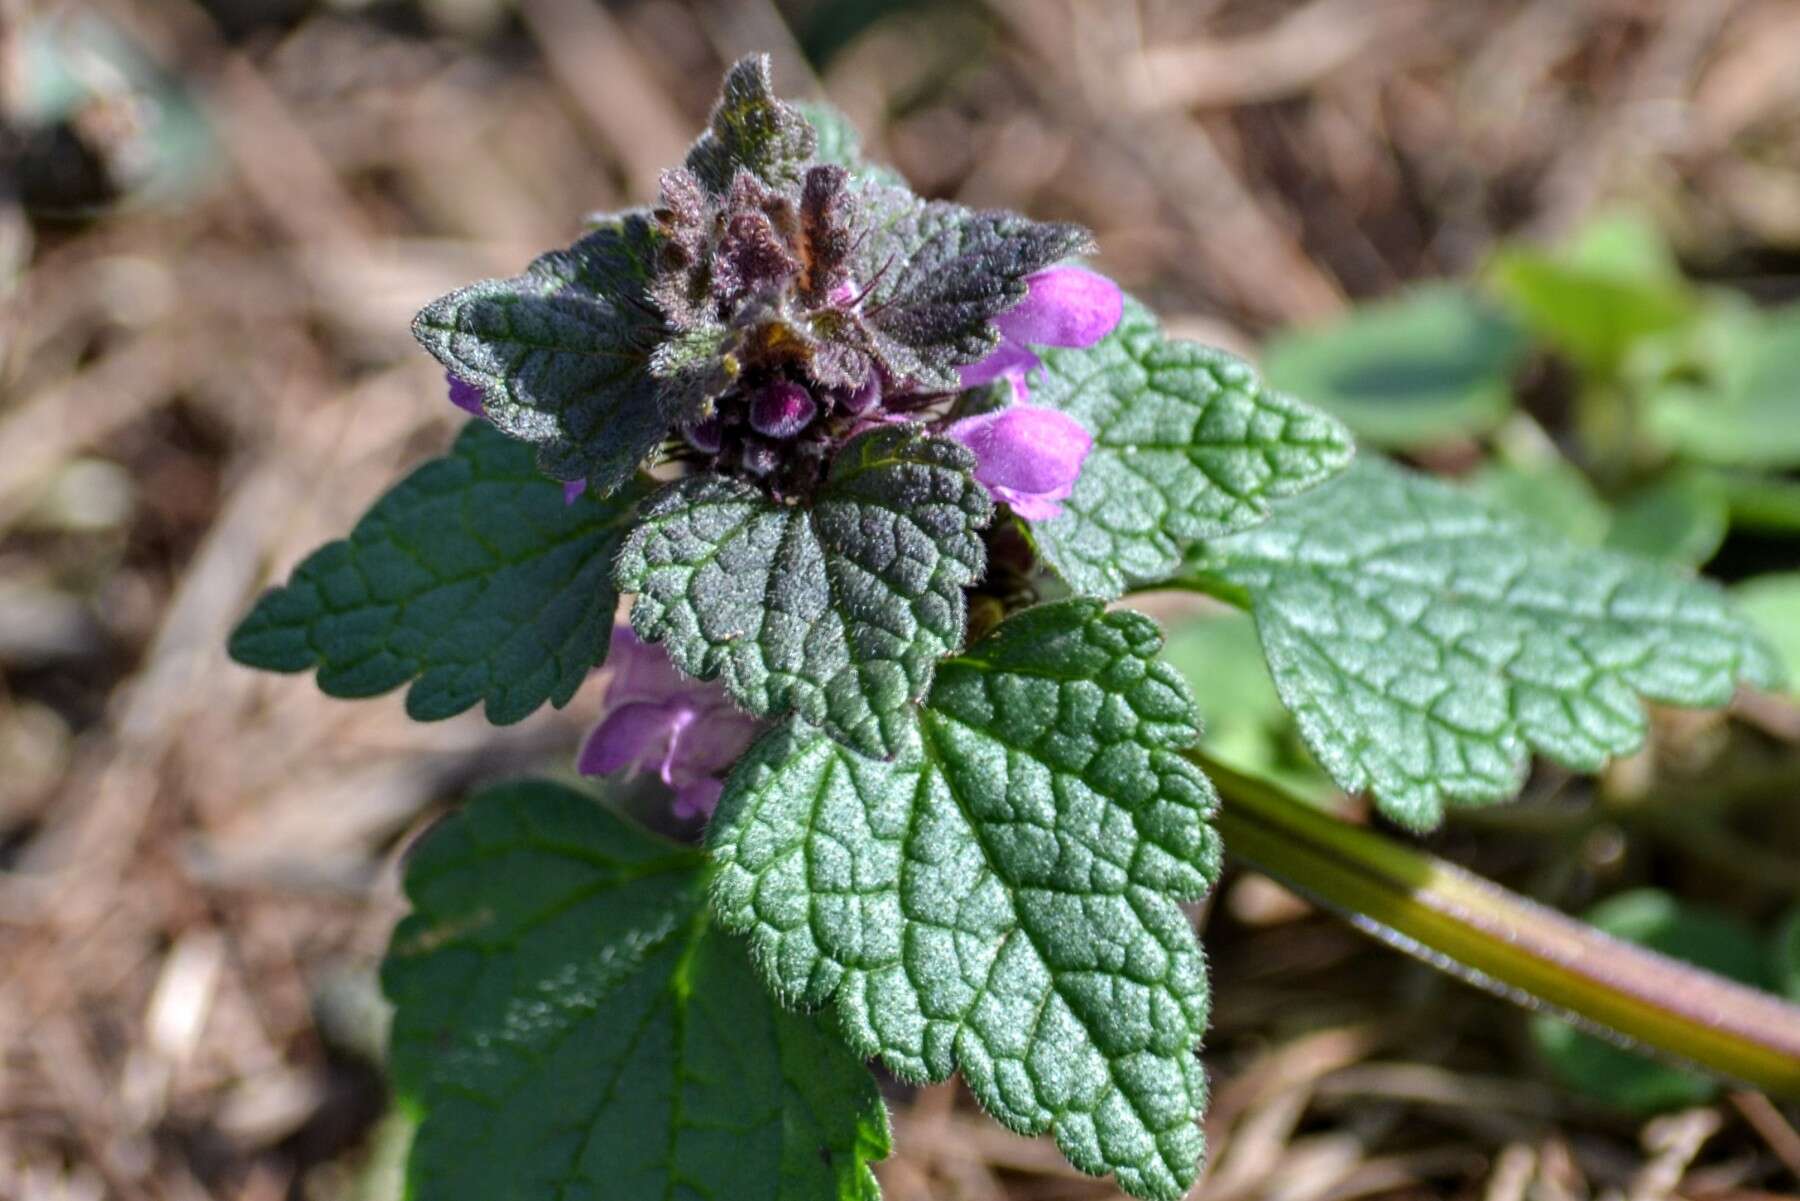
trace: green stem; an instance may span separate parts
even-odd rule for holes
[[[1713,477],[1718,483],[1728,505],[1733,526],[1780,534],[1800,531],[1800,481],[1746,472],[1717,472]]]
[[[1222,793],[1219,827],[1231,854],[1344,915],[1361,930],[1453,974],[1524,1004],[1543,1003],[1591,1027],[1780,1096],[1800,1098],[1800,1006],[1616,939],[1442,860],[1319,812],[1269,784],[1243,775],[1195,753]]]

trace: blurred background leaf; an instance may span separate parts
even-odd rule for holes
[[[1800,691],[1800,572],[1786,572],[1754,577],[1737,584],[1733,590],[1737,604],[1761,629],[1783,663],[1787,673],[1786,686],[1789,691]]]
[[[1511,378],[1527,347],[1523,332],[1505,316],[1461,285],[1435,284],[1413,289],[1391,300],[1359,307],[1331,324],[1284,332],[1266,344],[1262,361],[1268,380],[1276,387],[1320,405],[1344,421],[1360,439],[1379,447],[1405,449],[1489,432],[1504,419],[1512,405]]]
[[[1250,614],[1231,610],[1193,619],[1178,626],[1169,636],[1164,656],[1189,680],[1201,719],[1203,747],[1220,761],[1247,773],[1273,780],[1304,799],[1322,802],[1334,793],[1330,781],[1312,761],[1269,675]]]
[[[1648,400],[1646,422],[1650,433],[1688,460],[1730,466],[1786,468],[1800,466],[1800,361],[1800,304],[1760,312],[1737,304],[1719,304],[1708,316],[1701,336],[1705,343],[1706,374],[1698,379],[1672,379],[1655,388]]]
[[[1567,354],[1586,370],[1604,374],[1616,369],[1637,340],[1677,328],[1694,317],[1696,303],[1655,226],[1638,214],[1618,213],[1592,221],[1558,252],[1517,245],[1504,247],[1488,268],[1492,287],[1509,308],[1537,336]]]

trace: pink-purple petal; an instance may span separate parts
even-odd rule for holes
[[[996,496],[1009,506],[1018,517],[1032,521],[1050,520],[1060,515],[1062,510],[1060,502],[1072,492],[1072,486],[1053,495],[1039,495],[1021,494],[1010,488],[998,487],[994,489]]]
[[[843,411],[852,415],[860,415],[874,408],[882,398],[882,381],[878,372],[872,370],[863,384],[853,390],[842,394],[838,402],[839,406]]]
[[[994,319],[1005,339],[1018,344],[1079,348],[1092,347],[1116,327],[1122,317],[1123,295],[1112,280],[1079,266],[1057,266],[1027,277],[1028,293],[1021,302]]]
[[[709,813],[719,797],[720,780],[760,732],[762,724],[733,706],[719,683],[690,680],[680,675],[661,647],[645,644],[627,627],[617,627],[614,632],[609,662],[613,674],[602,703],[602,719],[586,739],[576,761],[583,775],[652,770],[676,795],[672,806],[679,817],[696,817]]]
[[[751,399],[748,413],[750,425],[759,433],[774,439],[788,439],[800,433],[817,415],[818,405],[805,387],[791,381],[778,381],[762,389]]]
[[[761,728],[760,722],[729,704],[696,709],[693,721],[682,729],[679,735],[679,766],[673,781],[678,784],[684,779],[725,774],[755,739]]]
[[[723,426],[718,417],[712,416],[683,427],[683,434],[690,446],[704,454],[717,454],[723,445]]]
[[[661,702],[681,695],[697,687],[704,687],[682,676],[661,647],[643,642],[628,625],[620,624],[613,629],[606,666],[613,675],[605,695],[604,706],[608,710],[638,701]]]
[[[666,704],[643,701],[626,704],[610,712],[585,739],[577,760],[578,771],[585,775],[608,774],[642,767],[647,763],[665,758],[670,744],[674,714]]]
[[[945,430],[948,436],[969,448],[977,458],[975,476],[994,496],[1027,520],[1046,520],[1060,514],[1060,501],[1069,498],[1092,445],[1092,437],[1077,420],[1059,411],[1023,405],[1016,405],[956,422]]]
[[[723,782],[715,778],[708,778],[693,781],[676,789],[671,808],[676,817],[686,820],[710,818],[716,808],[723,791]]]
[[[476,417],[485,417],[484,397],[482,391],[474,385],[452,374],[446,373],[446,378],[448,385],[448,397],[451,403]]]
[[[977,387],[1007,376],[1021,376],[1040,365],[1041,359],[1027,347],[1011,341],[1003,341],[1001,345],[981,360],[958,368],[961,385],[966,388]]]

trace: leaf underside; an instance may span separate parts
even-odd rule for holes
[[[960,445],[887,426],[861,436],[844,448],[811,506],[781,505],[747,483],[718,476],[689,477],[652,496],[618,558],[618,587],[639,594],[631,615],[634,628],[646,641],[663,642],[677,666],[692,677],[721,679],[738,703],[757,715],[778,716],[791,710],[869,755],[889,755],[903,743],[912,722],[908,708],[924,696],[938,660],[961,645],[967,617],[963,589],[981,577],[986,554],[978,532],[992,517],[991,500],[970,474],[973,460]]]
[[[481,390],[486,416],[503,432],[537,446],[539,467],[560,480],[586,479],[602,495],[624,485],[679,422],[694,416],[692,389],[660,382],[650,371],[650,356],[667,331],[647,295],[656,242],[653,224],[644,212],[628,212],[607,217],[570,248],[542,255],[520,276],[475,283],[430,303],[415,319],[414,335],[452,374]]]
[[[1202,896],[1216,875],[1220,848],[1208,823],[1216,801],[1208,781],[1178,752],[1195,734],[1192,704],[1178,675],[1154,658],[1161,639],[1150,620],[1073,599],[1022,611],[942,670],[912,737],[888,763],[865,758],[794,722],[754,747],[730,779],[709,836],[720,869],[713,899],[723,925],[750,931],[754,962],[781,995],[807,1007],[832,1002],[851,1048],[912,1080],[942,1080],[960,1063],[970,1089],[993,1116],[1023,1134],[1051,1130],[1070,1161],[1089,1173],[1112,1172],[1125,1190],[1143,1197],[1179,1198],[1198,1170],[1205,1082],[1195,1051],[1208,1013],[1204,960],[1176,899]]]
[[[1771,654],[1713,586],[1632,556],[1575,546],[1517,517],[1496,512],[1449,485],[1370,459],[1252,531],[1209,543],[1195,563],[1205,577],[1248,595],[1275,683],[1314,754],[1342,788],[1371,791],[1389,817],[1421,830],[1440,822],[1445,804],[1503,800],[1517,791],[1532,749],[1573,769],[1590,771],[1642,744],[1647,728],[1640,697],[1677,705],[1712,706],[1728,702],[1738,681],[1768,684],[1779,674]]]
[[[1337,421],[1262,384],[1248,365],[1221,351],[1163,337],[1152,314],[1129,299],[1121,323],[1107,338],[1089,350],[1046,350],[1042,367],[1029,375],[1032,403],[1068,412],[1094,436],[1094,445],[1060,517],[1030,525],[1043,559],[1079,594],[1115,597],[1134,584],[1155,584],[1172,576],[1186,547],[1197,540],[1242,530],[1265,519],[1271,501],[1313,488],[1342,469],[1353,456],[1353,440]]]
[[[872,1078],[815,1019],[782,1010],[760,988],[740,942],[706,926],[701,855],[628,826],[580,793],[542,781],[495,788],[426,838],[407,869],[407,889],[415,910],[397,929],[382,976],[396,1010],[391,1061],[398,1091],[424,1115],[410,1158],[408,1195],[440,1201],[522,1201],[600,1196],[628,1201],[678,1195],[752,1201],[877,1200],[879,1193],[869,1165],[889,1150],[886,1115]]]
[[[267,592],[231,635],[230,654],[248,666],[291,673],[316,668],[318,686],[329,695],[350,698],[373,696],[410,681],[406,710],[416,720],[445,719],[483,701],[490,722],[516,723],[547,701],[563,706],[606,653],[617,600],[609,569],[631,514],[633,490],[603,500],[588,496],[565,505],[562,486],[535,470],[530,449],[478,421],[465,426],[450,455],[424,464],[378,501],[345,539],[326,544],[300,564],[287,585]]]

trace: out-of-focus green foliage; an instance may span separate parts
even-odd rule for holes
[[[1277,782],[1304,799],[1322,801],[1334,792],[1332,784],[1309,756],[1269,676],[1252,617],[1241,611],[1200,616],[1177,626],[1171,634],[1163,656],[1190,682],[1201,720],[1202,746],[1208,754],[1241,771]]]
[[[1530,420],[1519,414],[1510,428],[1496,433],[1494,457],[1469,478],[1470,491],[1487,503],[1517,512],[1581,545],[1597,546],[1605,541],[1613,521],[1612,511],[1584,474],[1557,450]],[[1510,431],[1531,430],[1530,438],[1509,436]]]
[[[1535,336],[1567,354],[1587,372],[1614,371],[1640,339],[1679,327],[1693,315],[1695,303],[1658,231],[1635,215],[1612,215],[1587,226],[1561,253],[1522,247],[1510,247],[1497,254],[1490,270],[1493,287],[1505,305]]]
[[[64,214],[90,212],[116,202],[134,206],[174,205],[186,200],[215,177],[222,156],[216,138],[189,91],[110,20],[78,4],[19,24],[17,53],[8,61],[15,71],[7,83],[8,116],[18,123],[24,142],[15,169],[23,198],[35,210]],[[92,172],[71,172],[68,159],[50,155],[59,138],[81,144],[81,153],[92,158]],[[107,138],[95,141],[96,129],[109,130]]]
[[[1451,438],[1488,432],[1502,421],[1512,407],[1511,378],[1529,347],[1522,329],[1504,313],[1461,286],[1442,284],[1417,288],[1391,300],[1363,307],[1326,326],[1286,333],[1270,342],[1263,361],[1269,383],[1317,404],[1344,421],[1366,443],[1394,449],[1420,447]]]
[[[1778,929],[1772,947],[1772,978],[1777,988],[1791,999],[1800,1001],[1800,905],[1796,905],[1788,914]]]
[[[1621,498],[1605,541],[1611,547],[1694,568],[1712,558],[1728,533],[1729,513],[1725,497],[1715,481],[1707,475],[1687,469],[1669,472]]]
[[[1645,424],[1652,437],[1686,459],[1725,466],[1773,468],[1800,465],[1800,304],[1760,312],[1739,304],[1719,302],[1699,319],[1681,345],[1696,370],[1677,360],[1667,378],[1654,385],[1646,394]]]
[[[1774,649],[1786,672],[1785,686],[1789,691],[1800,692],[1800,571],[1759,576],[1741,583],[1732,589],[1738,608],[1759,627]]]
[[[1584,546],[1607,547],[1697,571],[1715,558],[1737,530],[1753,531],[1766,542],[1800,533],[1800,303],[1761,309],[1737,291],[1688,280],[1658,226],[1637,212],[1603,213],[1559,246],[1503,246],[1475,283],[1427,285],[1360,308],[1326,326],[1280,334],[1267,347],[1264,370],[1271,383],[1333,411],[1367,443],[1409,453],[1466,456],[1476,438],[1487,454],[1466,475],[1471,492]],[[1738,590],[1794,675],[1800,652],[1800,577],[1776,576]],[[1737,557],[1735,572],[1782,566],[1778,542]]]

